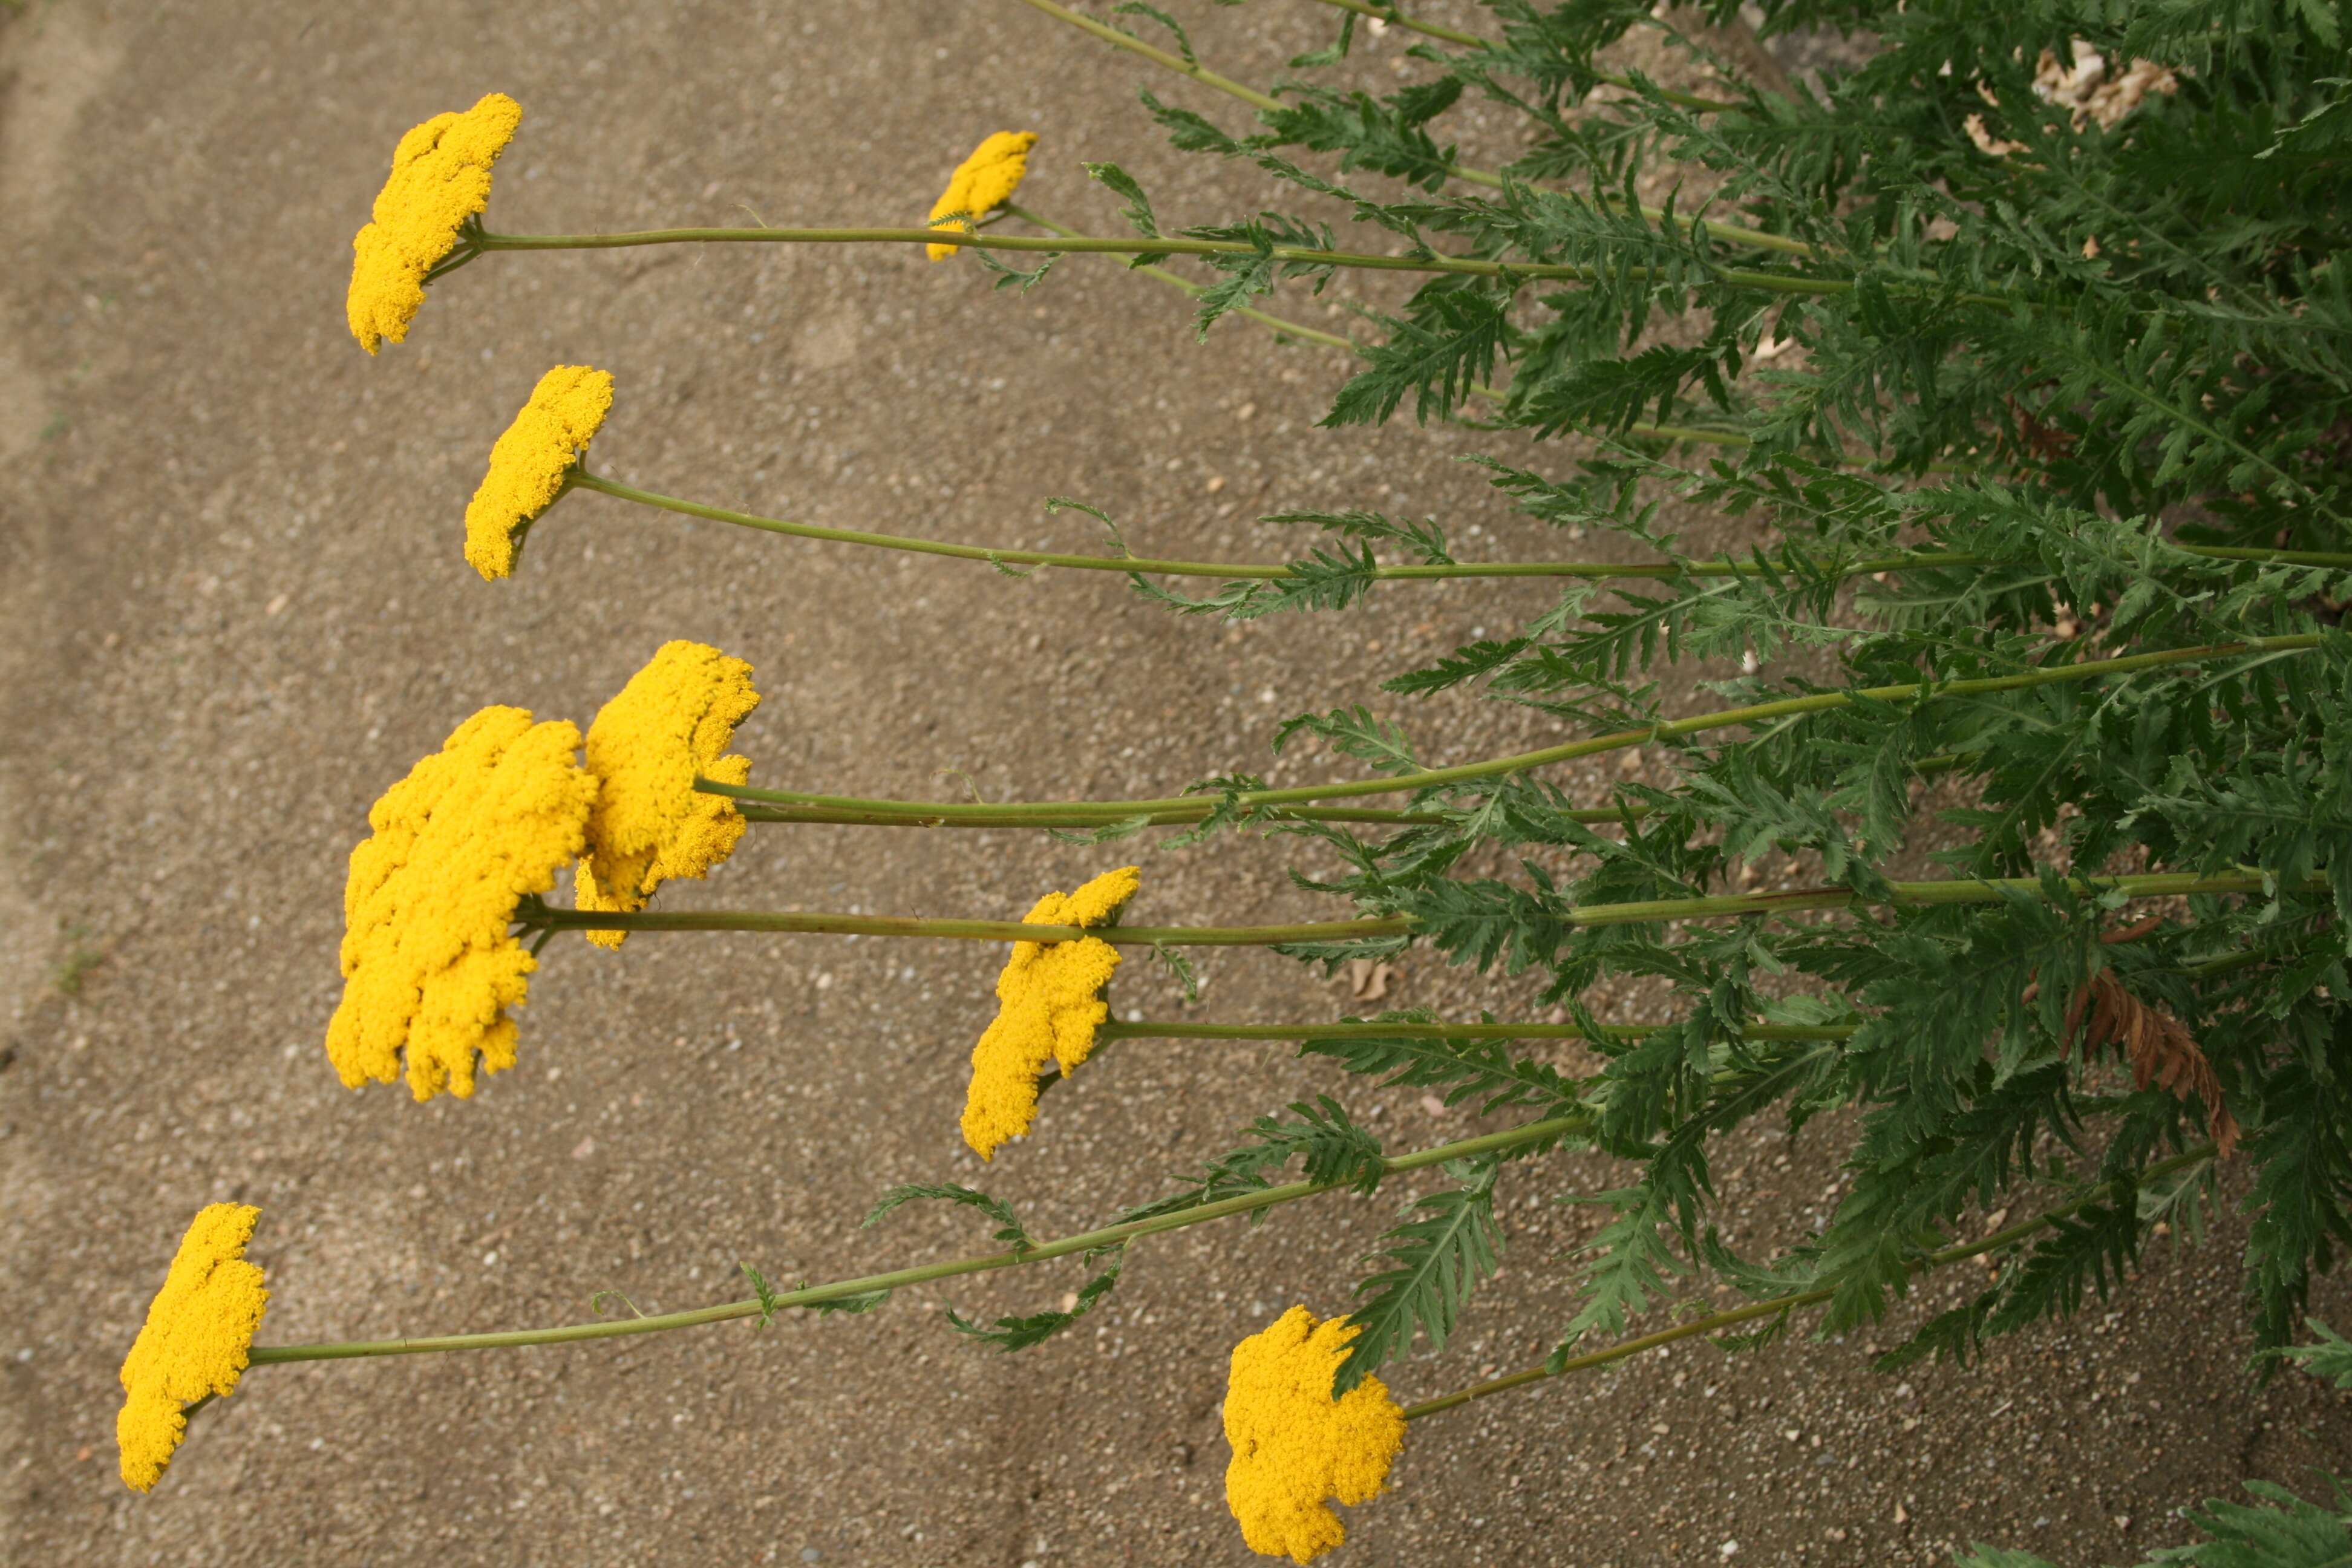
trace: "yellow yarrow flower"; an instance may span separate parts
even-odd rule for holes
[[[1066,1075],[1085,1060],[1109,1010],[1099,994],[1121,962],[1115,948],[1097,937],[1057,942],[1017,942],[996,986],[1001,1010],[974,1047],[961,1130],[967,1144],[987,1161],[1003,1143],[1027,1133],[1035,1115],[1038,1076],[1052,1058]],[[1109,920],[1139,887],[1139,868],[1129,866],[1097,877],[1071,894],[1047,893],[1024,917],[1025,923],[1095,926]]]
[[[369,820],[373,833],[351,854],[341,964],[346,988],[327,1031],[326,1049],[346,1088],[394,1080],[404,1051],[407,1083],[419,1102],[445,1089],[461,1098],[472,1095],[478,1054],[487,1073],[514,1064],[516,1027],[505,1010],[523,1003],[535,961],[509,933],[520,898],[551,889],[558,870],[581,852],[597,784],[572,758],[582,738],[569,721],[534,722],[527,710],[495,705],[477,712],[373,805]]]
[[[128,1487],[146,1492],[160,1479],[185,1433],[184,1405],[209,1395],[228,1396],[237,1385],[268,1298],[264,1270],[242,1258],[260,1212],[256,1206],[215,1203],[200,1210],[191,1224],[119,1374],[126,1396],[117,1420],[120,1475]]]
[[[1268,1556],[1287,1555],[1301,1565],[1345,1541],[1345,1528],[1325,1499],[1353,1506],[1379,1495],[1405,1436],[1406,1419],[1381,1380],[1371,1376],[1335,1401],[1330,1389],[1345,1347],[1360,1330],[1341,1318],[1319,1321],[1303,1306],[1295,1306],[1267,1329],[1239,1342],[1232,1354],[1223,1423],[1233,1454],[1226,1474],[1226,1499],[1251,1551]]]
[[[971,223],[961,217],[941,222],[961,212],[977,219],[1011,199],[1024,177],[1026,155],[1038,139],[1036,133],[1002,132],[990,135],[954,171],[946,188],[930,211],[929,226],[971,233]],[[929,258],[935,261],[950,257],[962,247],[952,245],[932,244],[926,247]]]
[[[614,382],[609,373],[584,366],[556,366],[541,377],[524,407],[493,446],[487,474],[469,502],[466,514],[466,557],[486,582],[511,574],[528,526],[556,500],[579,456],[600,428],[612,405]]]
[[[759,706],[751,665],[698,642],[668,641],[599,712],[585,737],[585,765],[597,783],[596,803],[587,824],[587,849],[576,871],[576,907],[584,910],[639,910],[663,880],[701,877],[730,855],[745,831],[746,820],[731,800],[695,790],[696,775],[731,784],[746,784],[751,762],[742,754],[721,756],[736,727]],[[598,945],[617,948],[628,933],[617,930],[586,933]]]
[[[518,129],[523,111],[512,98],[496,92],[483,96],[469,111],[443,113],[406,132],[396,148],[390,176],[373,204],[373,219],[355,235],[353,268],[347,295],[347,318],[354,338],[373,355],[384,339],[399,343],[424,299],[424,279],[455,248],[462,224],[485,211],[491,187],[491,168]]]

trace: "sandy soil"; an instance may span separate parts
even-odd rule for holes
[[[197,1428],[153,1496],[114,1479],[114,1371],[190,1213],[217,1198],[260,1204],[271,1342],[579,1321],[607,1288],[650,1311],[734,1298],[738,1259],[778,1279],[821,1279],[984,1248],[983,1229],[948,1213],[856,1221],[889,1183],[980,1179],[954,1133],[964,1053],[989,1014],[994,949],[809,938],[637,937],[619,956],[553,946],[523,1016],[522,1063],[465,1104],[341,1089],[324,1059],[345,857],[376,794],[478,705],[506,701],[583,721],[664,638],[704,638],[754,661],[768,702],[740,736],[761,780],[866,794],[1034,796],[1156,793],[1234,767],[1297,782],[1347,764],[1265,750],[1276,717],[1371,695],[1380,677],[1539,603],[1526,590],[1402,589],[1346,617],[1226,629],[1144,606],[1118,584],[766,540],[577,495],[540,525],[519,579],[488,587],[459,559],[458,518],[490,441],[549,363],[593,362],[620,378],[599,466],[656,487],[819,521],[1007,543],[1093,539],[1049,494],[1099,502],[1152,552],[1277,556],[1276,508],[1365,504],[1439,514],[1480,554],[1558,549],[1454,458],[1526,447],[1460,430],[1314,431],[1338,368],[1237,321],[1196,346],[1175,296],[1107,265],[1067,264],[1029,297],[992,292],[979,268],[865,248],[490,258],[436,287],[408,343],[370,361],[342,330],[348,246],[404,128],[496,87],[528,108],[492,209],[506,228],[914,220],[967,146],[1005,125],[1045,132],[1024,202],[1082,226],[1116,224],[1080,158],[1124,163],[1175,222],[1229,216],[1265,198],[1244,174],[1167,153],[1132,102],[1139,82],[1235,123],[1230,108],[1006,1],[320,5],[37,0],[0,32],[0,1145],[8,1325],[0,1333],[0,1552],[27,1563],[1203,1563],[1248,1561],[1222,1504],[1218,1407],[1228,1346],[1295,1300],[1339,1311],[1354,1263],[1410,1190],[1286,1209],[1258,1229],[1202,1227],[1141,1249],[1111,1305],[1043,1351],[1005,1358],[950,1333],[938,1310],[1030,1311],[1078,1283],[1075,1265],[903,1295],[879,1313],[512,1353],[262,1369]],[[2206,1250],[2154,1256],[2125,1298],[2010,1343],[1980,1370],[1872,1374],[1863,1343],[1796,1341],[1736,1363],[1700,1345],[1417,1427],[1387,1498],[1352,1512],[1343,1563],[1616,1563],[1937,1562],[1951,1542],[1990,1538],[2088,1564],[2187,1538],[2174,1505],[2352,1452],[2352,1410],[2304,1381],[2250,1384],[2226,1221]],[[1276,1048],[1139,1044],[1092,1065],[985,1178],[1047,1236],[1092,1224],[1292,1098],[1333,1089],[1366,1115],[1381,1098]],[[1118,858],[1034,837],[765,826],[713,881],[666,902],[1009,916]],[[1538,1358],[1560,1318],[1565,1253],[1596,1219],[1544,1199],[1614,1184],[1601,1162],[1563,1155],[1512,1173],[1507,1268],[1449,1349],[1392,1369],[1409,1400]],[[1293,847],[1231,839],[1144,859],[1153,921],[1328,917],[1282,877]],[[1835,1196],[1835,1137],[1744,1142],[1724,1162],[1745,1238],[1794,1236]],[[1360,1004],[1281,959],[1213,955],[1193,1017],[1328,1018]],[[1241,12],[1182,6],[1206,58],[1258,79],[1327,32],[1316,7],[1269,0]],[[1427,756],[1452,761],[1534,742],[1531,716],[1462,700],[1410,714]],[[1393,995],[1457,1015],[1525,995],[1412,957]],[[1376,1113],[1399,1150],[1465,1134],[1474,1123],[1397,1092]],[[1183,1009],[1142,959],[1117,983],[1121,1009]],[[1403,63],[1384,38],[1353,67],[1375,83]]]

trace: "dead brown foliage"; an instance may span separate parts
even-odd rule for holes
[[[2209,1135],[2222,1158],[2230,1156],[2241,1132],[2225,1104],[2221,1088],[2208,1058],[2185,1025],[2172,1015],[2133,995],[2110,971],[2102,971],[2074,995],[2060,1039],[2071,1047],[2081,1029],[2083,1059],[2110,1045],[2117,1047],[2130,1062],[2139,1089],[2156,1084],[2185,1102],[2195,1097],[2206,1109]]]

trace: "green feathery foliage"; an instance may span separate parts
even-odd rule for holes
[[[1112,1249],[1108,1265],[1081,1286],[1068,1310],[1050,1310],[1026,1316],[998,1318],[992,1326],[982,1326],[962,1317],[950,1306],[946,1313],[951,1327],[961,1333],[995,1345],[1008,1352],[1029,1349],[1076,1323],[1115,1289],[1124,1262],[1125,1247]]]
[[[2185,1517],[2212,1539],[2156,1552],[2143,1565],[2187,1564],[2193,1568],[2336,1568],[2352,1558],[2352,1495],[2338,1479],[2328,1478],[2334,1494],[2331,1506],[2312,1502],[2276,1484],[2258,1480],[2246,1482],[2246,1489],[2262,1501],[2252,1506],[2210,1500],[2202,1509],[2185,1510]],[[1955,1559],[1956,1568],[2057,1568],[2046,1559],[2022,1551],[1979,1545]]]
[[[919,1200],[938,1200],[976,1209],[997,1223],[992,1237],[1017,1251],[1031,1249],[1035,1244],[1008,1204],[986,1193],[955,1184],[900,1184],[888,1189],[861,1222],[863,1226],[871,1226],[890,1212],[907,1203]]]
[[[1680,1275],[1709,1269],[1750,1290],[1826,1289],[1832,1331],[1881,1318],[1978,1211],[2095,1194],[1887,1359],[1957,1355],[2118,1289],[2159,1217],[2196,1227],[2220,1162],[2243,1163],[2247,1311],[2262,1343],[2283,1344],[2352,1228],[2352,165],[2340,0],[2252,0],[2220,10],[2158,3],[1761,0],[1762,35],[1827,26],[1874,39],[1863,64],[1767,93],[1722,63],[1715,110],[1636,74],[1601,96],[1596,52],[1639,28],[1701,61],[1706,47],[1642,0],[1491,0],[1486,42],[1416,42],[1406,80],[1381,95],[1289,77],[1254,125],[1143,97],[1177,149],[1259,171],[1276,206],[1181,229],[1124,170],[1095,170],[1141,233],[1244,241],[1248,252],[1211,257],[1200,320],[1333,274],[1314,250],[1472,258],[1492,271],[1440,273],[1374,312],[1326,424],[1476,417],[1501,454],[1484,460],[1498,500],[1654,576],[1569,581],[1525,625],[1387,675],[1387,702],[1296,716],[1279,732],[1406,784],[1415,824],[1391,831],[1263,819],[1244,798],[1258,781],[1210,781],[1220,808],[1185,839],[1251,823],[1308,838],[1339,868],[1300,879],[1474,971],[1541,976],[1545,1000],[1590,1027],[1602,1070],[1581,1083],[1502,1041],[1318,1040],[1307,1048],[1390,1088],[1431,1089],[1488,1110],[1590,1111],[1590,1144],[1630,1163],[1559,1324],[1562,1341],[1628,1327]],[[1346,1384],[1425,1332],[1439,1344],[1491,1257],[1492,1165],[1413,1208],[1363,1285]],[[1275,518],[1318,532],[1286,577],[1145,595],[1192,616],[1340,612],[1391,591],[1379,568],[1455,562],[1460,528],[1349,508]],[[1711,1149],[1760,1116],[1799,1124],[1832,1107],[1848,1110],[1845,1191],[1821,1231],[1743,1258],[1717,1232]],[[1538,710],[1562,729],[1647,746],[1650,765],[1596,802],[1525,772],[1421,779],[1411,705],[1481,698]],[[1260,1126],[1158,1211],[1260,1187],[1296,1155],[1321,1173],[1371,1172],[1378,1146],[1328,1106]],[[1766,878],[1850,891],[1875,911],[1587,924],[1585,909],[1743,891]],[[2128,871],[2261,875],[2257,893],[2135,904],[2097,879]],[[1602,1035],[1583,999],[1633,981],[1665,986],[1677,1022],[1635,1038]],[[2026,888],[1969,906],[1889,900],[1905,861]],[[1452,124],[1473,103],[1513,120],[1499,175],[1464,176]],[[1738,558],[1689,552],[1675,530],[1694,509],[1747,520],[1758,542]],[[1673,726],[1688,671],[1709,704],[1794,704],[1742,723]],[[1406,945],[1385,938],[1284,948],[1326,968]],[[1752,1037],[1760,1020],[1850,1028],[1842,1043]],[[1354,17],[1294,72],[1348,68]]]
[[[1343,1109],[1328,1096],[1318,1096],[1314,1107],[1299,1101],[1289,1106],[1289,1117],[1261,1116],[1244,1132],[1250,1141],[1208,1163],[1176,1193],[1122,1213],[1121,1222],[1178,1212],[1276,1186],[1294,1159],[1302,1162],[1298,1179],[1343,1186],[1360,1194],[1374,1192],[1384,1173],[1383,1149],[1375,1136],[1349,1120]],[[1263,1217],[1263,1210],[1252,1210],[1248,1218],[1253,1226]]]
[[[2280,1347],[2271,1353],[2295,1362],[2308,1373],[2332,1381],[2338,1388],[2352,1389],[2352,1342],[2334,1331],[2325,1323],[2314,1318],[2306,1324],[2319,1338],[2318,1344]]]

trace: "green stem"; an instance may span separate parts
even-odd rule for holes
[[[1569,1373],[1626,1359],[1680,1340],[1716,1333],[1759,1319],[1777,1316],[1828,1300],[1836,1291],[1833,1286],[1784,1295],[1698,1319],[1551,1365],[1535,1366],[1404,1408],[1405,1419],[1412,1421]],[[2098,1201],[2115,1184],[2104,1184],[2074,1201],[1995,1233],[1975,1243],[1948,1247],[1911,1261],[1913,1272],[1921,1272],[2010,1247]],[[2215,1148],[2208,1143],[2147,1167],[2135,1178],[2143,1181],[2189,1168],[2214,1157]]]
[[[1025,1248],[1018,1248],[775,1293],[766,1308],[807,1306],[965,1275],[1033,1264],[1120,1246],[1138,1237],[1265,1209],[1345,1188],[1349,1183],[1301,1181],[1160,1215],[1118,1224]],[[521,1331],[256,1348],[248,1353],[252,1365],[573,1342],[680,1329],[762,1315],[762,1302],[753,1299],[685,1311]],[[1383,1173],[1393,1174],[1560,1138],[1587,1129],[1590,1117],[1570,1114],[1383,1160]]]
[[[815,911],[735,910],[617,912],[563,909],[529,902],[518,909],[517,925],[526,931],[730,931],[1054,943],[1092,936],[1115,945],[1213,947],[1265,946],[1409,936],[1416,924],[1407,916],[1277,925],[1223,927],[1094,927],[996,921],[872,916]],[[1844,886],[1601,904],[1567,910],[1556,917],[1565,925],[1586,928],[1884,907],[1926,907],[2000,902],[2012,895],[2041,896],[2043,883],[2036,877],[1890,881],[1887,897],[1871,898]],[[2268,880],[2256,872],[2217,875],[2166,872],[2063,879],[2066,888],[2082,897],[2114,891],[2127,899],[2242,895],[2262,891]],[[2326,878],[2315,874],[2298,890],[2326,890]]]
[[[1313,328],[1248,307],[1234,307],[1229,313],[1253,320],[1280,333],[1353,353],[1360,352],[1358,345],[1349,338]],[[1207,291],[1206,288],[1166,268],[1149,264],[1129,269],[1170,286],[1197,300]],[[1022,206],[1007,203],[1000,210],[1009,216],[1065,238],[1082,237],[1078,232],[1047,219]],[[1472,389],[1492,399],[1502,395],[1491,388],[1482,386]]]
[[[1598,1035],[1578,1025],[1506,1021],[1451,1024],[1404,1021],[1259,1025],[1144,1020],[1132,1023],[1107,1023],[1097,1026],[1094,1037],[1098,1045],[1117,1040],[1150,1038],[1267,1041],[1415,1038],[1453,1041],[1558,1039],[1614,1041],[1637,1039],[1673,1025],[1654,1023],[1601,1026]],[[1769,1042],[1829,1042],[1851,1038],[1859,1025],[1815,1026],[1750,1025],[1741,1030],[1742,1039]]]
[[[940,245],[1009,252],[1061,254],[1238,256],[1297,265],[1379,271],[1465,275],[1509,279],[1602,280],[1671,281],[1665,270],[1640,266],[1613,270],[1569,264],[1506,262],[1438,254],[1389,256],[1291,246],[1259,247],[1246,242],[1167,237],[1045,238],[942,228],[855,227],[691,227],[593,234],[480,234],[476,243],[484,251],[539,251],[623,248],[670,244],[726,243]],[[1711,265],[1710,275],[1727,286],[1792,296],[1842,296],[1854,291],[1853,282]],[[2016,302],[2000,295],[1964,293],[1952,296],[1954,301],[2008,310]]]
[[[1487,50],[1492,41],[1477,35],[1407,17],[1400,12],[1371,4],[1367,0],[1318,0],[1322,4],[1395,25],[1423,36],[1465,47]],[[1652,83],[1645,89],[1656,94],[1662,100],[1699,112],[1730,112],[1745,107],[1739,104],[1713,100],[1663,88]],[[1645,89],[1630,77],[1594,70],[1593,79],[1628,90],[1640,91]]]
[[[2011,895],[2040,896],[2042,885],[2037,877],[1889,882],[1889,896],[1882,900],[1864,897],[1847,888],[1826,887],[1784,891],[1616,903],[1571,910],[1563,917],[1565,923],[1582,928],[1836,910],[1862,910],[1876,907],[1927,907],[2000,902]],[[2192,873],[2149,873],[2114,877],[2064,879],[2068,889],[2083,897],[2113,890],[2129,899],[2248,894],[2263,890],[2267,881],[2259,872],[2210,876]],[[2323,890],[2325,879],[2314,877],[2305,890]]]
[[[785,536],[968,560],[985,561],[1001,567],[1044,567],[1246,581],[1286,581],[1298,574],[1288,563],[1210,562],[1122,555],[1096,555],[976,545],[799,522],[707,505],[624,483],[575,466],[569,474],[568,488],[590,490],[670,512]],[[1375,565],[1366,574],[1375,581],[1437,581],[1457,579],[1565,578],[1593,581],[1707,579],[1767,576],[1797,568],[1795,560],[1780,565],[1725,558],[1706,561],[1457,563]],[[1805,570],[1847,577],[1907,570],[1978,567],[1998,563],[1995,558],[1965,552],[1911,552],[1843,562],[1827,558],[1805,560]],[[2352,566],[2352,553],[2323,556],[2317,552],[2226,552],[2174,545],[2184,553],[2271,560],[2295,554],[2307,558],[2296,563]]]
[[[1653,438],[1746,448],[1753,445],[1751,437],[1734,431],[1643,422],[1628,426],[1621,434],[1636,438]],[[1252,320],[1281,334],[1354,353],[1362,352],[1353,340],[1248,307],[1234,307],[1227,312]],[[1197,300],[1208,292],[1207,287],[1155,264],[1129,269],[1166,284]],[[1078,233],[1019,205],[1008,203],[998,211],[1059,236],[1076,237]],[[1467,389],[1474,395],[1489,402],[1500,404],[1507,395],[1503,390],[1483,383],[1472,383]],[[1927,473],[1976,473],[1974,465],[1948,461],[1927,464]],[[1840,452],[1832,459],[1842,464],[1857,465],[1872,460]]]
[[[1597,1033],[1578,1024],[1498,1020],[1451,1024],[1404,1020],[1258,1025],[1146,1019],[1129,1023],[1108,1022],[1096,1027],[1097,1045],[1125,1039],[1155,1038],[1267,1041],[1413,1038],[1452,1041],[1568,1039],[1604,1042],[1637,1040],[1674,1024],[1646,1023],[1599,1026]],[[1748,1041],[1798,1043],[1843,1041],[1853,1037],[1861,1025],[1783,1026],[1750,1023],[1740,1029],[1740,1037]],[[2269,955],[2255,948],[2183,966],[2180,973],[2202,980],[2262,962]],[[2128,934],[2136,941],[2148,932],[2137,931]]]
[[[1239,807],[1289,806],[1319,801],[1420,791],[1511,774],[1583,757],[1725,728],[1745,726],[1847,706],[1853,701],[1890,702],[1982,695],[2075,680],[2132,674],[2251,654],[2306,652],[2323,644],[2321,634],[2301,634],[2195,647],[2036,668],[2014,675],[1937,682],[1929,675],[1912,684],[1820,693],[1708,712],[1556,746],[1451,767],[1399,773],[1381,778],[1238,792],[1227,798]],[[1114,802],[1023,803],[981,808],[999,816],[1055,817],[1099,807],[1113,816],[1202,808],[1202,796],[1181,796]],[[704,779],[697,787],[741,801],[855,809],[879,804],[861,799],[719,784]],[[946,814],[950,808],[923,806],[922,811]]]
[[[1147,817],[1141,826],[1195,825],[1208,816],[1212,800],[1196,811],[1142,814],[1088,813],[1079,809],[1057,819],[992,812],[984,807],[963,806],[956,815],[945,815],[946,807],[927,807],[914,802],[875,802],[880,809],[811,806],[745,805],[739,808],[745,818],[752,822],[892,826],[989,828],[1048,827],[1084,829],[1122,824],[1139,815]],[[1451,819],[1442,813],[1311,807],[1286,808],[1266,814],[1273,820],[1344,822],[1403,826],[1441,824]],[[1580,821],[1617,822],[1647,815],[1651,808],[1636,805],[1622,810],[1605,809],[1571,814]]]
[[[1288,108],[1277,99],[1049,0],[1023,0],[1024,4],[1114,45],[1270,114]],[[1688,231],[1720,240],[1816,260],[1830,259],[1819,247],[1791,237],[1706,219],[1685,217],[1675,219]],[[1504,189],[1508,182],[1503,174],[1449,162],[1448,175],[1488,189]],[[1741,107],[1654,88],[1665,100],[1702,111],[1732,110]],[[1654,223],[1669,217],[1664,210],[1637,203],[1632,209]],[[1631,89],[1636,85],[1628,78],[1595,72],[1597,79]],[[1625,206],[1602,195],[1593,198],[1602,208]],[[1454,34],[1453,41],[1486,44],[1465,34]],[[1349,5],[1367,15],[1384,16],[1368,6]],[[1546,189],[1531,180],[1528,185]]]
[[[1035,924],[1022,921],[873,916],[818,911],[737,910],[612,912],[525,905],[518,909],[517,924],[525,931],[742,931],[1053,943],[1094,937],[1114,944],[1204,947],[1262,946],[1408,934],[1410,924],[1403,917],[1256,926],[1144,927]]]
[[[671,512],[782,535],[1017,566],[1032,566],[1251,581],[1284,581],[1298,575],[1288,563],[1207,562],[1121,555],[1107,556],[973,545],[798,522],[714,507],[641,489],[574,467],[570,485]],[[1377,581],[1433,581],[1469,578],[1570,578],[1599,581],[1766,576],[1785,569],[1726,558],[1712,561],[1625,563],[1585,562],[1455,563],[1377,565],[1367,574]],[[1851,576],[1908,569],[1976,566],[1991,563],[1990,558],[1958,552],[1908,552],[1851,562],[1808,561],[1807,568]]]
[[[749,821],[929,827],[1087,829],[1124,825],[1142,816],[1144,826],[1191,825],[1205,820],[1220,801],[1215,795],[1180,796],[1176,805],[1144,812],[1134,803],[1118,801],[940,803],[875,797],[838,796],[730,784],[697,777],[698,791],[733,797]],[[1452,814],[1299,805],[1264,809],[1261,819],[1351,822],[1405,826],[1439,824],[1457,819]],[[1654,814],[1654,806],[1628,801],[1612,807],[1575,809],[1561,815],[1587,826],[1637,821]],[[1958,769],[1975,758],[1975,752],[1952,752],[1920,758],[1911,766],[1914,776],[1927,777]]]

